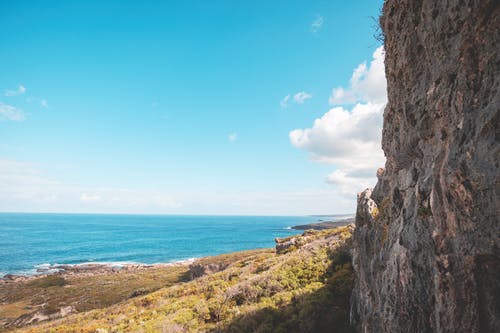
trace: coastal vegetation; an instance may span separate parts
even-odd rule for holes
[[[158,267],[136,270],[124,270],[115,272],[111,271],[103,273],[90,273],[70,275],[50,275],[24,281],[8,283],[0,283],[0,332],[4,328],[13,328],[27,324],[31,321],[44,320],[59,316],[62,308],[67,312],[83,312],[94,309],[107,307],[137,295],[146,294],[159,289],[185,280],[188,269],[186,265],[174,265],[172,266]]]
[[[18,329],[21,332],[215,332],[347,332],[352,330],[348,323],[349,301],[353,283],[350,249],[352,225],[334,229],[318,231],[309,230],[300,236],[294,236],[300,245],[278,254],[272,249],[255,250],[204,258],[188,266],[178,266],[155,273],[156,278],[152,277],[153,272],[143,271],[136,274],[152,275],[142,285],[143,290],[137,296],[130,293],[112,306],[104,306],[88,311],[81,308],[82,312]],[[109,288],[95,284],[81,287],[86,289],[86,294],[95,295],[110,293]],[[73,282],[69,280],[60,285],[49,286],[64,295],[64,289],[70,288]],[[130,284],[126,274],[114,276],[116,283],[125,286]],[[163,282],[165,287],[156,288]],[[152,292],[149,288],[159,289]]]

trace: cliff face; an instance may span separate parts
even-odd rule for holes
[[[493,0],[420,0],[387,0],[384,5],[381,23],[385,39],[385,60],[388,85],[388,104],[385,110],[382,145],[387,159],[385,168],[377,172],[378,182],[373,191],[367,190],[359,195],[354,242],[354,261],[357,277],[353,298],[353,317],[363,332],[500,332],[500,208],[499,146],[500,128],[500,2]]]

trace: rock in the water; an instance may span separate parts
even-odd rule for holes
[[[500,129],[500,2],[492,0],[437,1],[386,0],[381,21],[385,39],[385,62],[388,85],[388,104],[385,110],[382,145],[387,159],[385,169],[377,172],[379,179],[373,193],[366,191],[359,195],[354,242],[354,262],[357,275],[353,299],[353,316],[362,332],[500,332],[500,225],[499,221],[500,159],[499,145]]]

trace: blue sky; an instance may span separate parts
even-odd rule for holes
[[[380,44],[374,38],[374,17],[378,16],[383,1],[105,1],[3,1],[0,5],[0,93],[0,211],[19,211],[200,214],[317,214],[354,212],[357,191],[372,181],[376,169],[372,163],[350,169],[356,156],[345,159],[339,145],[349,146],[332,133],[321,131],[345,116],[344,129],[355,123],[347,136],[371,131],[354,127],[375,114],[374,134],[369,140],[379,140],[380,106],[351,117],[357,104],[384,102],[371,91],[381,86],[378,75],[370,82],[370,65]],[[364,63],[366,68],[360,82],[352,78]],[[326,115],[339,104],[342,109]]]

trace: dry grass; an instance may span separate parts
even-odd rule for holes
[[[11,321],[23,315],[40,311],[47,315],[59,312],[62,307],[72,306],[76,311],[81,312],[99,308],[104,308],[127,299],[136,294],[149,293],[164,287],[183,281],[188,270],[188,266],[170,266],[172,267],[151,268],[134,272],[127,271],[81,277],[75,276],[63,277],[55,275],[38,278],[27,282],[0,284],[0,323],[7,324]]]

